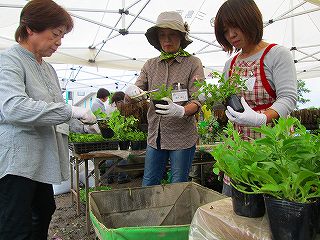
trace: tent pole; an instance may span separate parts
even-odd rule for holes
[[[294,18],[291,18],[291,22],[292,34],[292,46],[295,47],[295,27]],[[290,7],[292,10],[293,6],[293,0],[291,0],[290,3]],[[293,58],[295,61],[295,50],[293,50],[292,53]]]

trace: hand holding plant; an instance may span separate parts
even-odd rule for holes
[[[241,90],[245,89],[245,81],[241,79],[240,75],[235,72],[227,79],[225,77],[225,73],[221,74],[215,71],[211,73],[212,78],[218,80],[218,84],[212,84],[205,81],[195,81],[195,86],[200,89],[192,96],[197,98],[201,95],[205,99],[204,103],[207,107],[207,109],[212,109],[214,105],[221,103],[225,105],[227,104],[227,100],[230,96],[240,94]]]
[[[165,84],[163,84],[158,87],[157,86],[158,91],[152,92],[149,93],[149,95],[152,101],[153,100],[161,100],[161,99],[166,97],[171,99],[172,97],[172,92],[173,88],[174,87],[170,86],[167,88]]]

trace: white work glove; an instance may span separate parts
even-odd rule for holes
[[[234,111],[230,106],[227,106],[227,110],[225,111],[226,115],[230,121],[240,125],[243,126],[258,127],[262,125],[265,125],[267,121],[267,116],[264,114],[255,112],[247,103],[243,97],[241,97],[241,102],[244,108],[244,112],[242,113]]]
[[[84,123],[92,123],[96,122],[96,118],[95,116],[90,109],[88,109],[80,107],[72,106],[72,118],[74,118],[78,119]]]
[[[142,100],[147,99],[147,95],[143,93],[145,92],[144,91],[135,85],[131,85],[126,89],[125,94],[127,95],[131,98],[132,98],[137,101],[141,101]],[[141,96],[137,97],[135,97],[139,95],[142,94]]]
[[[174,103],[172,101],[170,98],[165,97],[160,100],[164,100],[168,102],[168,105],[158,104],[155,105],[156,108],[160,108],[155,111],[155,112],[159,114],[161,114],[165,116],[179,117],[179,118],[183,117],[185,113],[185,109],[184,107]]]
[[[97,123],[96,124],[90,125],[84,125],[84,129],[85,133],[100,134],[101,134],[101,132]]]

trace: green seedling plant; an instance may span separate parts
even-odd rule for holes
[[[195,85],[199,90],[192,95],[197,99],[200,94],[204,94],[206,99],[204,103],[208,109],[212,109],[214,105],[221,104],[225,104],[228,98],[233,95],[238,95],[242,90],[246,89],[245,82],[235,70],[232,75],[226,80],[224,72],[222,74],[216,71],[214,71],[210,74],[213,79],[218,79],[218,84],[212,84],[205,81],[195,81]]]
[[[208,119],[200,121],[197,124],[197,130],[202,144],[209,144],[213,143],[217,140],[219,140],[219,136],[221,132],[221,129],[216,117],[213,115],[211,115]]]
[[[170,86],[167,88],[165,84],[163,84],[158,87],[157,86],[158,91],[149,93],[150,99],[153,100],[160,100],[165,97],[172,99],[172,92],[173,88],[174,87]]]
[[[263,126],[254,130],[263,134],[264,138],[253,140],[250,142],[244,141],[236,130],[233,130],[231,125],[225,130],[226,136],[223,143],[218,145],[211,153],[216,159],[213,172],[217,174],[222,171],[232,178],[232,184],[237,190],[248,193],[261,193],[270,195],[278,199],[283,199],[289,201],[303,203],[313,201],[320,196],[320,137],[309,133],[297,118],[280,118],[278,121],[274,122],[274,126]]]
[[[90,134],[74,133],[70,133],[68,138],[69,140],[69,142],[79,143],[82,142],[102,142],[106,140],[100,135],[102,134]]]
[[[258,146],[250,142],[244,141],[239,133],[234,128],[231,122],[228,122],[227,127],[223,130],[223,134],[221,136],[222,142],[214,147],[211,154],[216,161],[214,165],[213,171],[216,175],[220,175],[221,170],[232,179],[232,185],[238,190],[247,193],[255,193],[257,189],[261,187],[258,181],[256,176],[252,173],[251,169],[255,167],[259,162],[266,161],[270,153],[266,149],[262,148],[258,148]]]
[[[102,108],[98,108],[97,110],[92,113],[96,116],[97,119],[107,119],[107,114],[100,109]]]
[[[259,179],[262,184],[260,191],[280,199],[284,199],[290,201],[303,203],[313,201],[320,197],[320,137],[309,133],[303,125],[295,118],[280,118],[274,127],[264,126],[253,130],[264,134],[265,138],[254,140],[259,147],[262,146],[269,149],[271,153],[268,160],[257,167],[257,171],[265,171],[274,180],[267,183],[266,178]]]
[[[109,118],[108,123],[109,127],[113,130],[118,140],[122,140],[123,141],[128,140],[128,133],[133,132],[137,130],[138,122],[139,120],[132,116],[124,117],[126,116],[121,115],[119,110],[114,110],[116,111],[112,112],[110,117]]]
[[[134,131],[128,132],[126,138],[127,136],[127,140],[134,141],[142,141],[147,139],[147,133],[140,131],[136,130]]]

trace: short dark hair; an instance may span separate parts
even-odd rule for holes
[[[101,98],[99,99],[104,98],[110,96],[110,92],[108,90],[104,88],[100,88],[97,92],[97,98]]]
[[[26,41],[28,38],[27,28],[29,28],[33,31],[39,33],[44,31],[47,29],[51,29],[56,28],[60,26],[65,26],[67,31],[70,32],[73,28],[73,22],[72,18],[68,12],[62,7],[51,0],[30,0],[24,7],[21,12],[20,17],[20,22],[18,27],[15,33],[15,38],[16,42]]]
[[[220,45],[222,45],[225,49],[225,50],[231,54],[233,51],[233,46],[229,43],[225,37],[224,32],[225,27],[236,27],[240,29],[251,44],[258,44],[262,40],[263,32],[263,24],[262,15],[259,9],[256,4],[253,0],[226,0],[221,6],[218,11],[214,21],[215,33],[216,38]],[[236,49],[237,52],[240,49]]]
[[[120,101],[123,101],[125,96],[125,93],[121,91],[118,91],[114,93],[111,99],[111,103],[116,103]]]

